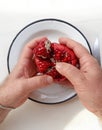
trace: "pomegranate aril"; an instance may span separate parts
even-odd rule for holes
[[[36,57],[35,60],[36,65],[38,69],[38,72],[43,73],[45,73],[50,66],[51,68],[51,64],[49,60],[43,60],[40,58]]]
[[[40,72],[42,74],[47,74],[51,76],[57,81],[62,81],[66,79],[66,78],[59,73],[55,68],[56,62],[65,62],[73,65],[79,68],[79,63],[77,58],[72,49],[69,48],[64,44],[51,43],[48,39],[43,39],[37,44],[39,45],[35,47],[33,51],[34,54],[33,61],[34,59],[38,70],[38,74]]]
[[[77,60],[75,59],[71,61],[72,65],[76,66],[77,62]]]

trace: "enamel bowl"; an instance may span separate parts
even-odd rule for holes
[[[32,23],[31,23],[22,29],[16,36],[12,42],[9,49],[8,54],[7,60],[8,68],[9,73],[10,73],[16,64],[17,62],[22,49],[27,42],[34,38],[41,36],[47,36],[50,41],[54,42],[58,42],[58,38],[61,37],[68,37],[74,40],[75,40],[80,43],[85,47],[87,48],[90,53],[91,53],[91,49],[87,39],[86,38],[82,32],[77,28],[73,25],[65,21],[57,19],[43,19],[36,21]],[[40,102],[38,103],[53,104],[60,103],[70,99],[76,96],[76,91],[75,93],[74,89],[70,88],[70,86],[66,87],[66,86],[55,83],[45,88],[39,89],[33,92],[32,93],[29,98],[30,99],[33,101]]]

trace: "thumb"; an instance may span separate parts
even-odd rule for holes
[[[35,90],[39,88],[41,88],[50,84],[53,82],[53,78],[51,76],[45,75],[41,75],[43,76],[36,76],[25,80],[27,80],[26,85],[28,90],[29,88],[29,91],[31,91]]]
[[[76,87],[77,86],[78,86],[82,85],[85,79],[85,78],[81,71],[79,70],[74,66],[70,64],[62,62],[60,63],[61,62],[57,63],[56,62],[56,67],[57,71],[68,79],[72,84],[72,85]]]

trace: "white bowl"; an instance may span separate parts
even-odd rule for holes
[[[91,54],[91,49],[87,39],[86,38],[81,31],[71,24],[65,21],[57,19],[43,19],[36,21],[28,25],[21,30],[14,39],[9,49],[7,61],[8,67],[8,71],[11,72],[14,67],[15,66],[17,62],[22,49],[27,42],[32,39],[36,37],[43,36],[47,36],[49,40],[50,40],[53,42],[58,42],[58,38],[61,37],[68,37],[75,40],[79,42],[88,49],[88,50]],[[33,92],[32,93],[29,98],[30,99],[37,102],[49,104],[61,103],[62,102],[68,100],[72,98],[76,95],[76,93],[73,88],[72,90],[70,87],[66,87],[58,84],[53,83],[55,84],[49,86],[49,87],[41,89],[39,89]]]

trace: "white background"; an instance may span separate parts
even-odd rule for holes
[[[100,42],[102,41],[101,36],[102,38],[102,4],[101,0],[92,0],[88,1],[84,0],[85,1],[79,0],[0,0],[0,82],[2,82],[8,74],[7,67],[7,55],[9,47],[13,39],[18,32],[19,31],[25,26],[30,23],[36,20],[44,18],[58,18],[64,20],[71,23],[81,30],[87,38],[91,45],[94,43],[96,37],[99,37]],[[53,105],[44,105],[29,101],[29,100],[23,105],[17,109],[11,112],[6,119],[0,126],[0,130],[87,130],[98,130],[102,129],[100,128],[98,120],[96,116],[89,112],[84,108],[80,102],[77,97],[76,98],[70,101],[61,104]]]

